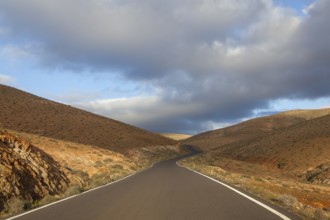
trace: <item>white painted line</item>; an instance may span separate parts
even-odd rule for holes
[[[180,161],[177,161],[176,164],[181,167],[189,170],[205,177],[217,183],[222,185],[235,192],[244,197],[257,204],[266,209],[274,214],[278,216],[284,220],[292,220],[283,214],[274,209],[259,201],[249,196],[234,188],[224,183],[210,177],[197,171],[191,169],[187,167],[184,167],[178,163]]]
[[[128,178],[138,173],[138,172],[129,175],[121,179],[119,179],[113,182],[108,183],[104,185],[94,188],[91,189],[83,192],[79,194],[68,197],[54,202],[37,208],[31,210],[23,213],[6,219],[6,220],[10,220],[15,219],[20,217],[45,208],[56,204],[73,198],[80,196],[86,193],[88,193],[101,188],[105,187],[123,180]]]

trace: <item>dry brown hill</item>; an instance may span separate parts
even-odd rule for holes
[[[330,162],[330,115],[324,116],[304,121],[275,131],[261,138],[248,142],[234,143],[222,149],[218,149],[218,154],[230,158],[253,163],[257,163],[270,166],[274,168],[284,169],[299,174],[315,169],[316,167]],[[325,179],[324,181],[328,181],[330,184],[330,180]]]
[[[92,145],[107,149],[113,150],[121,153],[125,152],[129,149],[149,146],[164,145],[172,145],[176,143],[175,141],[159,135],[123,123],[66,105],[47,100],[11,87],[0,85],[0,127],[7,129],[39,135],[88,145]]]
[[[322,108],[324,109],[306,110],[301,110],[303,109],[298,110],[294,110],[283,112],[278,114],[279,116],[283,115],[284,116],[290,116],[295,117],[302,118],[307,120],[312,119],[326,115],[330,114],[330,109],[328,108]]]
[[[186,140],[185,143],[193,144],[203,149],[213,158],[226,158],[251,163],[269,166],[271,168],[278,168],[291,174],[298,175],[314,169],[317,167],[330,162],[330,109],[321,109],[317,110],[297,110],[285,112],[270,116],[253,119],[230,127],[203,133],[195,136]]]
[[[252,119],[232,126],[202,133],[194,136],[185,140],[184,139],[184,143],[195,145],[205,150],[220,148],[223,146],[241,141],[245,142],[248,141],[252,141],[270,133],[277,130],[308,120],[329,114],[330,114],[330,108],[326,109],[310,110],[297,110],[285,112],[269,116]]]
[[[185,161],[186,165],[205,174],[234,185],[239,188],[246,190],[255,195],[282,206],[298,214],[304,219],[330,219],[330,109],[321,109],[319,110],[300,110],[285,112],[271,116],[254,119],[229,127],[197,135],[184,141],[186,143],[195,145],[203,149],[205,153],[199,156]]]

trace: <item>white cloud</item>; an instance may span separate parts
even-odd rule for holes
[[[0,49],[0,55],[14,60],[29,57],[31,55],[28,47],[22,47],[14,45],[7,45],[1,48]]]
[[[266,109],[271,101],[283,98],[292,99],[314,99],[330,96],[329,78],[330,36],[329,16],[330,0],[318,0],[305,11],[310,16],[300,17],[292,10],[274,5],[272,0],[142,0],[138,1],[130,0],[119,1],[115,0],[0,0],[0,7],[6,26],[11,27],[19,42],[29,41],[38,42],[41,49],[37,51],[40,62],[43,66],[54,68],[70,68],[78,72],[84,70],[121,73],[124,78],[137,84],[149,84],[154,90],[149,97],[137,95],[133,98],[87,102],[81,105],[105,115],[147,127],[155,127],[157,123],[169,127],[169,122],[179,128],[183,122],[189,127],[193,121],[198,130],[212,121],[216,126],[253,115],[254,109]],[[17,50],[17,44],[3,52],[9,56],[18,57],[27,55],[31,48]]]
[[[12,76],[2,74],[0,74],[0,84],[9,84],[15,80],[11,77]]]
[[[174,106],[167,101],[155,96],[147,96],[141,97],[138,96],[134,97],[127,98],[105,99],[100,99],[92,101],[86,102],[81,102],[76,104],[76,105],[100,114],[113,118],[135,124],[147,123],[149,121],[164,119],[178,115],[188,114],[192,114],[201,110],[201,106],[195,103],[186,103],[178,104]]]
[[[74,103],[85,102],[92,100],[93,100],[99,97],[99,93],[98,92],[94,92],[88,91],[89,92],[83,91],[70,91],[63,94],[58,94],[54,96],[53,96],[55,100],[59,100],[61,102],[70,104]]]
[[[313,3],[309,5],[304,8],[303,8],[302,12],[306,15],[309,15],[310,11],[313,10],[314,6],[315,8],[315,3]]]

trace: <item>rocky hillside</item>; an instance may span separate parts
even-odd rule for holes
[[[174,140],[126,124],[66,105],[47,100],[11,87],[0,85],[0,104],[1,108],[0,115],[0,127],[11,130],[39,135],[47,137],[89,145],[97,146],[102,148],[124,153],[131,149],[151,146],[168,145],[177,144]]]
[[[47,195],[55,195],[63,192],[68,188],[69,181],[60,164],[59,164],[50,156],[38,148],[32,145],[27,141],[12,134],[5,131],[0,131],[0,209],[0,213],[8,209],[7,204],[8,200],[15,198],[19,198],[30,202],[41,199]]]

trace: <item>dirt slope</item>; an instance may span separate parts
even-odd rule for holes
[[[220,158],[223,157],[240,161],[268,166],[271,168],[278,168],[293,174],[298,175],[314,169],[317,167],[330,162],[330,109],[321,109],[319,110],[298,110],[285,112],[271,116],[258,118],[241,123],[230,127],[204,133],[185,140],[186,143],[197,145],[206,151],[212,157]]]
[[[130,149],[149,146],[164,145],[171,145],[176,143],[175,141],[162,136],[104,117],[66,105],[47,100],[11,87],[0,85],[0,126],[6,129],[35,134],[58,139],[89,145],[93,145],[103,148],[112,150],[123,153]]]
[[[245,142],[260,138],[265,135],[270,134],[274,131],[308,120],[329,114],[330,114],[330,109],[308,110],[297,110],[285,112],[274,115],[252,119],[229,127],[224,128],[206,132],[196,135],[183,141],[185,143],[195,145],[205,150],[220,148],[223,146],[241,141]]]
[[[226,147],[226,150],[219,149],[218,154],[243,161],[258,163],[289,170],[292,172],[302,173],[313,169],[317,166],[330,162],[330,115],[320,117],[301,122],[294,125],[277,130],[259,139],[254,140],[250,142],[242,142],[239,144],[235,143]]]

